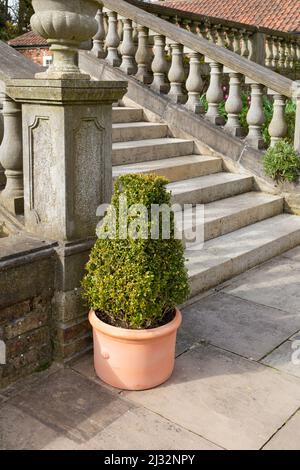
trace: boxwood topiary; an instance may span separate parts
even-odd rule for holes
[[[180,304],[187,298],[189,291],[187,273],[184,263],[184,252],[182,242],[174,237],[174,215],[171,211],[170,230],[170,239],[163,239],[161,225],[157,239],[151,239],[151,204],[166,204],[170,207],[170,195],[165,186],[168,181],[164,178],[153,175],[125,175],[118,178],[115,184],[111,207],[105,216],[101,227],[98,233],[99,237],[92,250],[86,268],[86,274],[82,282],[83,294],[91,309],[95,310],[99,318],[115,326],[134,329],[143,329],[156,327],[166,323],[173,317],[176,305]],[[137,204],[142,204],[147,208],[148,220],[146,227],[148,238],[127,236],[124,240],[119,232],[120,226],[120,196],[127,198],[127,207]],[[114,210],[116,214],[116,238],[109,237],[105,238],[104,233],[108,233]],[[126,223],[127,227],[134,220],[134,216],[129,216]]]
[[[265,154],[263,159],[264,169],[266,174],[278,182],[283,181],[287,181],[292,182],[297,180],[299,176],[300,166],[300,157],[294,149],[292,145],[285,139],[280,139],[274,146],[269,148]]]

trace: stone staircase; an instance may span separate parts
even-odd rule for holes
[[[283,213],[284,202],[282,197],[254,191],[254,180],[253,176],[233,174],[224,171],[222,158],[211,155],[199,154],[198,145],[192,140],[177,138],[171,134],[167,124],[147,121],[142,108],[119,106],[113,108],[113,128],[112,132],[113,142],[112,156],[113,166],[113,178],[128,173],[153,173],[167,177],[171,182],[168,186],[172,193],[173,202],[189,204],[204,204],[205,217],[204,228],[205,243],[195,250],[186,250],[187,265],[189,272],[192,295],[201,293],[295,246],[300,243],[300,217]]]

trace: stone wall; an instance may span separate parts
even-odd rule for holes
[[[95,243],[93,239],[84,242],[67,245],[54,242],[44,242],[35,237],[20,234],[10,236],[1,240],[0,247],[0,389],[22,377],[50,366],[53,361],[65,362],[91,348],[92,344],[91,328],[87,318],[88,309],[82,300],[80,285],[91,246]],[[2,354],[3,344],[6,349],[5,363],[2,365]]]
[[[53,247],[49,246],[33,247],[28,251],[21,250],[13,255],[7,253],[9,249],[9,241],[6,246],[1,246],[0,273],[0,341],[5,344],[6,353],[5,362],[1,356],[0,360],[6,364],[0,364],[0,388],[4,387],[13,381],[32,372],[40,370],[49,366],[53,357],[53,348],[51,336],[52,322],[51,318],[54,281],[55,252]],[[26,241],[22,243],[26,249]]]

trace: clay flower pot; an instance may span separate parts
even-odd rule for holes
[[[161,384],[167,380],[171,375],[174,367],[175,355],[176,334],[182,320],[181,312],[176,308],[176,314],[173,320],[167,324],[157,328],[145,330],[137,330],[120,328],[109,325],[99,320],[94,311],[90,311],[89,316],[89,320],[93,328],[94,350],[94,364],[96,372],[100,379],[116,388],[131,390],[143,390],[152,388]]]

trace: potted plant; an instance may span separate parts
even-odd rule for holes
[[[98,238],[91,252],[82,284],[84,296],[90,306],[89,320],[93,328],[94,350],[94,364],[97,375],[108,384],[121,389],[138,390],[152,388],[166,381],[173,372],[175,356],[176,333],[181,323],[181,314],[177,306],[187,298],[189,291],[187,273],[184,263],[184,252],[181,240],[176,239],[174,229],[174,214],[170,211],[170,236],[166,239],[162,229],[162,216],[153,217],[152,207],[170,208],[170,195],[165,186],[168,181],[164,178],[153,175],[123,175],[116,181],[112,203],[105,216],[98,232]]]

